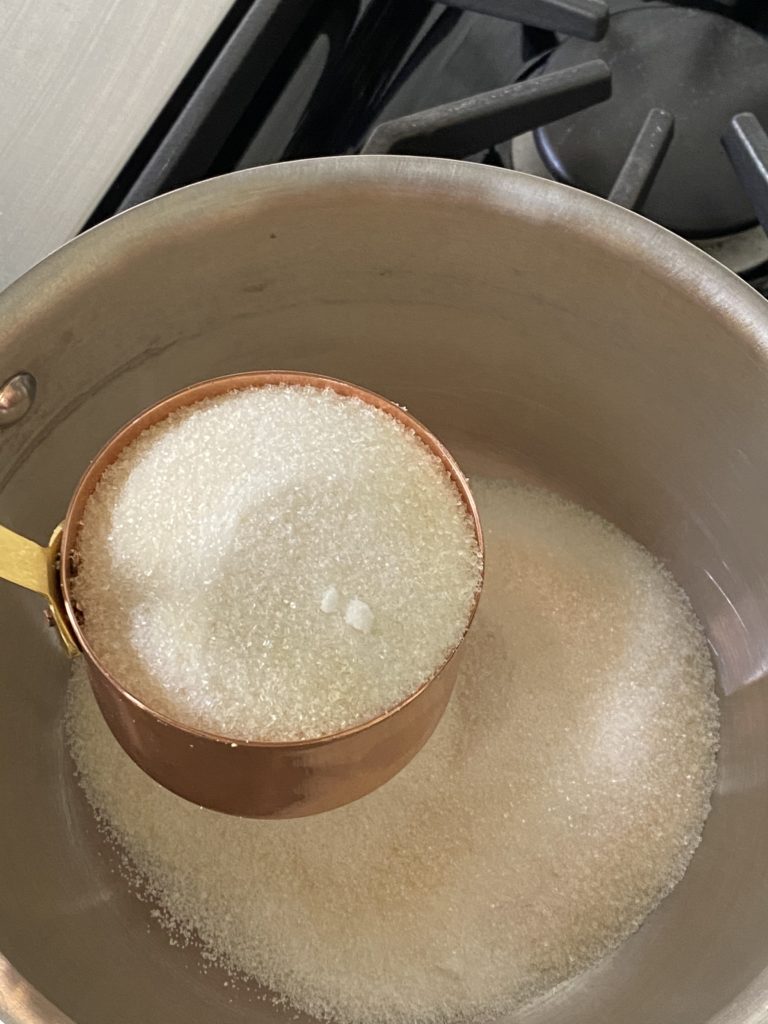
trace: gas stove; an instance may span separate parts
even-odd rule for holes
[[[321,155],[388,152],[449,157],[508,167],[565,182],[634,209],[692,241],[768,294],[768,195],[768,79],[768,8],[758,0],[699,0],[693,3],[644,0],[452,0],[448,6],[413,0],[239,0],[89,220],[89,226],[118,211],[186,183],[251,166]]]

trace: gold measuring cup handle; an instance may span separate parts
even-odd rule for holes
[[[58,578],[62,526],[60,524],[54,531],[46,548],[0,525],[0,578],[11,582],[40,594],[48,600],[49,609],[67,653],[73,656],[80,652],[70,630],[59,587]]]

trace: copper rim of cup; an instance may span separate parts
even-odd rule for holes
[[[326,744],[363,731],[396,714],[413,701],[439,677],[462,645],[476,613],[483,584],[485,565],[483,532],[475,501],[466,479],[451,453],[426,427],[403,407],[361,386],[321,374],[293,371],[253,371],[222,376],[203,381],[179,390],[142,411],[110,438],[90,463],[76,486],[64,521],[61,541],[60,584],[69,626],[80,650],[110,685],[128,701],[166,725],[195,737],[232,746],[274,749],[305,749]],[[160,422],[176,410],[234,391],[280,384],[330,389],[343,396],[356,398],[389,414],[414,433],[441,462],[451,478],[471,519],[480,556],[480,578],[462,634],[434,672],[401,701],[372,718],[342,730],[304,739],[271,741],[267,740],[246,740],[186,725],[153,708],[128,690],[104,667],[88,641],[73,595],[78,535],[85,507],[103,474],[127,446],[146,429]]]

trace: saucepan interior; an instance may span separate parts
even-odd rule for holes
[[[38,377],[39,398],[28,416],[0,435],[0,520],[44,540],[56,513],[63,512],[84,464],[134,411],[193,381],[263,365],[310,370],[356,382],[405,404],[447,444],[467,472],[537,482],[576,498],[621,526],[666,561],[688,593],[708,633],[719,675],[723,725],[718,787],[702,842],[682,883],[631,939],[602,966],[506,1024],[757,1024],[768,999],[768,690],[765,679],[768,564],[765,523],[768,495],[768,307],[759,296],[695,249],[637,216],[565,187],[491,168],[412,158],[353,157],[266,168],[193,187],[137,209],[78,240],[17,283],[0,301],[0,370],[4,377],[24,368]],[[191,951],[171,946],[147,908],[130,895],[72,777],[61,729],[68,664],[53,640],[46,637],[36,599],[4,587],[0,592],[5,637],[0,686],[0,814],[5,825],[0,851],[0,949],[10,964],[0,976],[0,1016],[12,1024],[59,1021],[54,1006],[78,1024],[210,1021],[225,1024],[286,1021],[289,1015],[245,987],[232,990]]]

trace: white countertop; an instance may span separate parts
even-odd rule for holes
[[[0,290],[80,229],[231,5],[232,0],[2,0],[2,32],[0,36]]]

